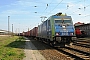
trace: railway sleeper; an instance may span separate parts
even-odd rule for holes
[[[85,56],[83,53],[77,52],[73,50],[65,49],[67,48],[63,48],[59,50],[61,51],[67,55],[71,56],[71,57],[75,59],[73,60],[79,60],[77,59],[82,60],[88,60],[89,58],[89,56]]]

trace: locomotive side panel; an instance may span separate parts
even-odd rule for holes
[[[51,24],[50,17],[47,21],[47,37],[50,41],[52,35]]]
[[[41,25],[42,24],[38,25],[37,37],[40,38],[41,36]]]
[[[47,21],[44,21],[42,25],[41,26],[41,37],[43,38],[47,38],[47,27],[46,29],[47,25]]]

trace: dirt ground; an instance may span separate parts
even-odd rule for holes
[[[22,60],[46,60],[40,53],[37,49],[32,43],[31,40],[30,40],[26,38],[26,43],[24,51],[25,51],[25,55],[26,57]]]

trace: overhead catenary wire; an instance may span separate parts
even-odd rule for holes
[[[84,8],[81,8],[80,9],[78,8],[80,10],[81,9],[81,10],[84,9],[84,12],[87,6],[88,8],[89,5],[86,6],[85,4],[85,0],[81,0],[75,3],[78,3],[76,5],[81,2],[84,2],[83,6],[84,4]],[[66,12],[69,8],[70,9],[74,6],[70,7],[69,4],[68,2]],[[69,14],[73,14],[78,11],[77,9],[76,11],[75,11],[72,13]]]
[[[62,4],[60,3],[64,0],[61,0],[52,10],[47,14],[49,14],[60,4]]]
[[[50,12],[51,14],[53,10],[56,9],[56,8],[60,3],[61,5],[63,0],[62,0],[49,12],[50,11],[46,12],[46,10],[49,8],[50,4],[54,4],[52,3],[46,3],[46,7],[42,13],[41,11],[42,14],[41,15],[45,13],[47,13],[46,16],[50,14]],[[71,6],[67,3],[65,3],[67,6],[67,9],[65,9],[66,11],[72,8],[74,6]],[[71,12],[71,14],[69,15],[76,13],[78,11],[84,9],[80,7],[79,9],[79,7],[77,8],[78,10]],[[76,2],[75,3],[79,4],[77,3],[83,2],[85,3],[86,1],[84,0],[80,0]],[[83,6],[86,8],[86,7],[90,6],[90,5],[85,6],[87,5]],[[53,1],[54,0],[52,0],[52,1]],[[67,5],[67,4],[68,4],[69,5]],[[84,1],[85,1],[85,2],[84,2]]]
[[[64,1],[62,0],[49,12],[48,12],[45,11],[49,8],[50,4],[54,4],[52,2],[53,0],[50,2],[52,3],[46,4],[46,8],[45,9],[42,13],[41,15],[45,13],[46,12],[48,14],[46,16],[50,14],[50,12],[51,14],[53,10],[60,4],[63,4],[60,2]],[[68,5],[67,5],[67,9],[65,10],[72,8]],[[79,3],[83,1],[81,0],[74,3],[78,3],[77,2]],[[64,3],[67,4],[68,4],[69,3]],[[75,12],[76,12],[76,11],[75,10]],[[74,13],[74,12],[73,11],[73,13]]]
[[[56,10],[56,8],[60,3],[61,5],[63,0],[62,0],[50,11],[47,15],[51,13],[55,8]],[[66,10],[71,6],[67,5],[67,9],[64,10]],[[78,3],[83,1],[81,0],[79,1],[78,2]],[[63,4],[67,4],[69,3],[65,3]],[[75,3],[77,3],[76,1]]]
[[[90,16],[90,15],[86,15],[85,17]]]
[[[43,14],[47,9],[48,8],[48,4],[46,4],[46,7],[42,13]]]
[[[41,20],[42,23],[45,19],[46,18],[48,17],[45,16],[40,16]],[[48,4],[46,4],[46,8],[45,9],[41,15],[45,12],[48,7]]]
[[[51,2],[46,4],[46,8],[45,9],[42,13],[41,16],[44,12],[45,14],[45,11],[48,9],[49,5],[54,1],[52,0],[51,1]]]
[[[71,15],[79,11],[80,9],[81,11],[81,8],[77,8],[79,9],[69,14],[70,15]]]
[[[62,3],[62,1],[64,0],[60,1],[61,2],[57,4],[57,5],[52,11],[60,4],[67,4],[67,10],[70,6],[68,4],[70,3]],[[78,3],[82,1],[82,0],[75,2],[75,3],[79,2]]]
[[[73,11],[71,14],[70,12],[70,15],[75,13],[81,10],[81,11],[85,11],[88,6],[89,8],[90,5],[86,5],[85,3],[87,2],[84,0],[81,1],[77,3],[77,4],[81,2],[83,2],[82,6],[83,4],[83,7],[76,8],[80,10]],[[67,10],[71,8],[72,7],[67,7],[69,8],[65,10]],[[79,15],[81,15],[80,13]],[[84,15],[85,15],[85,14],[84,13]]]
[[[90,5],[85,6],[88,7],[90,6]]]
[[[49,6],[53,1],[53,0],[51,2],[46,4],[46,8],[45,9],[42,13],[41,15],[44,14]],[[46,16],[40,16],[42,23],[45,19],[46,18],[48,17]]]
[[[66,12],[69,8],[70,10],[73,6],[70,6],[69,3],[66,5]],[[81,2],[83,1],[81,0],[73,3],[78,3],[76,4],[74,4],[74,6]],[[80,10],[82,8],[78,8],[79,10],[74,11],[71,13],[70,14],[70,15]]]
[[[66,8],[66,10],[70,8],[69,3],[67,3]],[[81,0],[79,1],[73,3],[79,3],[83,1]],[[72,7],[73,7],[73,6],[72,5]]]

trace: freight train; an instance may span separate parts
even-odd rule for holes
[[[53,46],[59,45],[61,47],[65,47],[63,46],[68,45],[74,40],[76,40],[75,30],[71,16],[64,15],[61,13],[57,13],[57,14],[50,16],[47,20],[43,21],[40,25],[37,26],[39,27],[35,27],[31,30],[29,31],[33,31],[28,33],[33,37],[37,38],[39,40],[44,41],[48,43]]]

